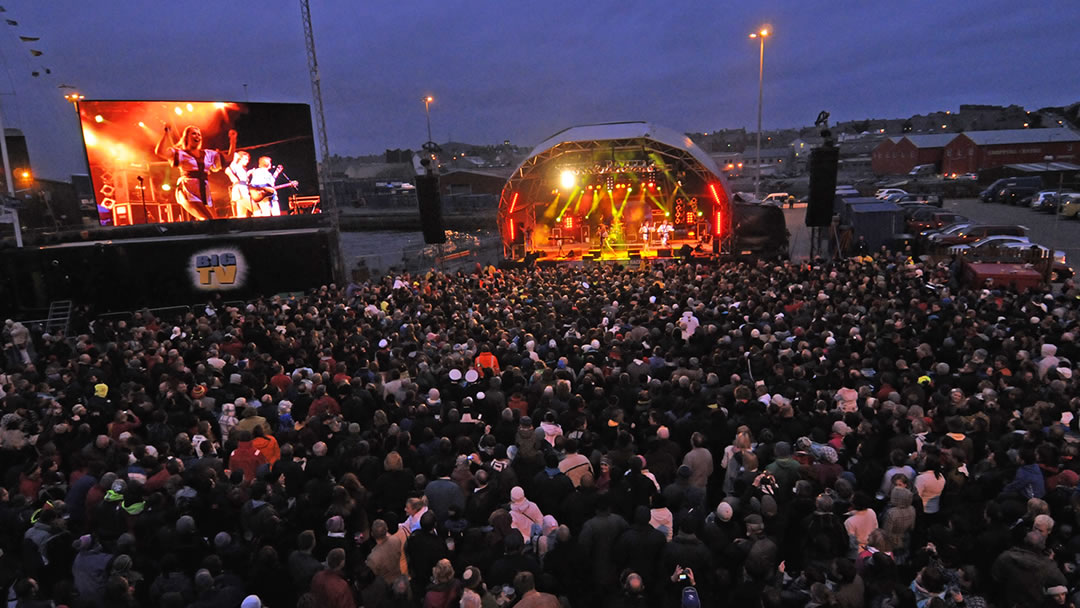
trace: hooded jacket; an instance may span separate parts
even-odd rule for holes
[[[909,544],[911,532],[914,528],[916,521],[916,510],[912,505],[913,497],[912,492],[906,488],[896,487],[891,490],[889,508],[884,512],[881,527],[896,550],[906,549]]]

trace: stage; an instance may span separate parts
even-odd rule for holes
[[[510,257],[518,261],[530,258],[540,261],[567,261],[582,260],[621,261],[641,259],[659,259],[681,257],[685,247],[699,255],[712,253],[712,240],[707,234],[705,239],[698,238],[698,230],[680,231],[681,238],[670,238],[666,240],[657,237],[645,238],[640,237],[627,239],[613,236],[603,239],[598,235],[590,239],[583,238],[580,231],[572,236],[547,237],[545,242],[533,242],[528,238],[525,243],[517,243],[512,249]]]
[[[685,136],[650,123],[632,122],[580,126],[564,130],[541,143],[513,173],[500,196],[499,221],[505,260],[518,261],[627,260],[684,257],[694,252],[700,255],[718,255],[731,252],[732,220],[727,186],[712,160]]]

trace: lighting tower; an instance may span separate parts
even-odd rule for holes
[[[309,74],[311,82],[315,116],[315,124],[316,132],[319,142],[319,150],[323,161],[321,165],[322,192],[326,199],[327,204],[325,210],[331,214],[331,221],[337,229],[337,219],[332,190],[327,182],[330,176],[330,158],[321,91],[320,77],[312,28],[309,0],[300,0],[304,34],[307,52]]]
[[[336,244],[331,247],[332,273],[335,279],[339,284],[346,279],[343,255],[341,250],[339,217],[334,194],[330,186],[331,164],[321,91],[321,81],[317,60],[311,20],[309,0],[300,0],[302,18],[315,113],[315,125],[322,161],[320,168],[322,186],[321,193],[325,201],[324,212],[329,213],[332,236]]]

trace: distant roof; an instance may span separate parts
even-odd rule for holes
[[[883,201],[879,201],[872,203],[850,205],[850,211],[854,213],[896,212],[900,211],[900,207],[891,202]]]
[[[1040,129],[1013,129],[1007,130],[973,131],[962,133],[979,146],[991,145],[1037,143],[1080,141],[1080,134],[1067,128],[1044,128]]]
[[[942,148],[956,137],[957,133],[942,133],[938,134],[912,135],[904,137],[917,148]]]
[[[537,145],[530,154],[530,158],[540,154],[563,143],[571,142],[616,140],[646,138],[669,146],[687,151],[708,170],[719,176],[720,171],[713,160],[687,136],[665,127],[642,121],[600,123],[570,127],[558,132]]]
[[[464,168],[455,168],[447,170],[440,174],[440,178],[456,174],[472,174],[497,178],[505,180],[512,174],[513,167],[491,168],[480,169],[476,168],[462,167]]]
[[[1028,163],[1012,164],[1006,165],[1007,168],[1030,173],[1052,172],[1063,171],[1080,171],[1080,165],[1064,162],[1041,162],[1039,163]]]

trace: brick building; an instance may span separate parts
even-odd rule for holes
[[[876,175],[897,175],[906,174],[919,165],[934,164],[938,169],[942,169],[945,146],[956,137],[956,133],[944,133],[940,134],[914,135],[887,138],[871,152],[871,168]]]
[[[1080,134],[1066,128],[1047,129],[1019,129],[988,131],[975,131],[958,134],[945,147],[945,153],[942,162],[942,173],[965,173],[1012,164],[1044,162],[1046,156],[1053,156],[1055,161],[1074,162],[1080,157]]]

